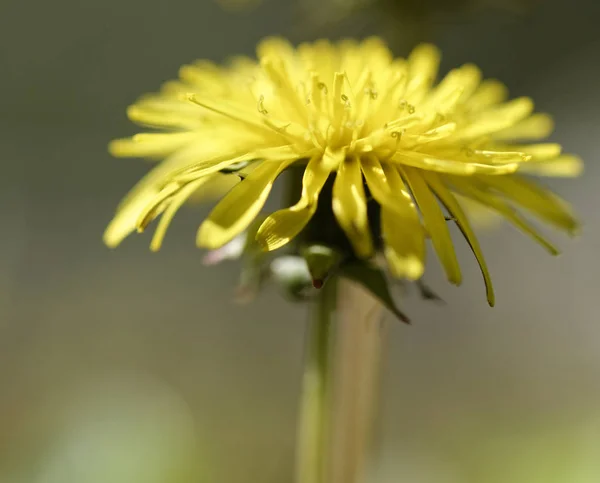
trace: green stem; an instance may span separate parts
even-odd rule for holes
[[[330,385],[331,340],[333,317],[336,308],[337,292],[337,281],[332,277],[322,288],[316,302],[310,323],[305,367],[303,378],[297,462],[297,483],[326,483],[328,445]]]

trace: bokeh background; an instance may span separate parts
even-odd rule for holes
[[[253,11],[230,12],[210,0],[0,1],[0,136],[2,145],[0,268],[0,483],[84,483],[291,482],[306,308],[283,300],[274,288],[262,293],[254,303],[242,306],[231,303],[239,267],[234,263],[206,269],[194,244],[194,232],[207,207],[189,207],[177,216],[160,254],[149,253],[147,236],[131,237],[115,252],[102,245],[101,234],[122,194],[149,168],[145,161],[112,159],[106,152],[107,140],[136,132],[125,116],[125,106],[175,75],[180,65],[200,57],[220,61],[235,53],[252,54],[255,43],[265,35],[284,34],[294,42],[321,37],[387,35],[400,55],[410,42],[397,41],[398,30],[382,24],[382,13],[367,9],[339,23],[320,22],[326,1],[301,16],[292,0],[266,0]],[[414,291],[403,303],[415,322],[410,328],[391,322],[384,382],[376,482],[434,483],[591,483],[600,481],[600,391],[599,226],[600,40],[600,4],[594,0],[545,0],[533,5],[525,13],[499,7],[433,15],[426,35],[444,50],[443,69],[472,60],[482,67],[485,75],[505,80],[513,95],[533,95],[539,110],[554,113],[558,125],[554,138],[588,162],[583,178],[549,183],[577,207],[585,223],[584,236],[574,242],[558,238],[566,253],[554,259],[507,226],[482,236],[497,291],[497,308],[487,308],[478,271],[467,248],[459,246],[467,280],[459,290],[447,285],[437,267],[430,267],[425,280],[446,300],[445,306],[422,302]]]

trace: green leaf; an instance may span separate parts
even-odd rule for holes
[[[432,301],[444,304],[446,302],[436,293],[427,285],[420,280],[419,279],[416,283],[419,290],[421,297],[425,300]]]
[[[361,285],[375,297],[391,312],[401,321],[410,325],[410,319],[402,312],[397,307],[390,293],[388,282],[383,271],[368,263],[357,261],[353,261],[340,266],[340,273],[341,275]]]

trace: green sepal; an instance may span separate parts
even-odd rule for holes
[[[377,268],[370,263],[358,261],[351,261],[340,266],[340,275],[353,281],[359,284],[371,293],[375,297],[391,312],[401,321],[410,325],[410,320],[403,312],[399,310],[393,299],[389,289],[389,284],[382,270]]]
[[[315,288],[321,288],[321,287],[331,272],[335,270],[339,264],[342,258],[340,253],[332,248],[325,245],[315,244],[301,248],[300,253],[306,262]]]

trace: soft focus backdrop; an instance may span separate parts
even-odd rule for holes
[[[194,244],[195,230],[207,207],[191,207],[178,214],[160,253],[149,253],[149,236],[133,236],[114,252],[104,247],[100,237],[120,198],[149,167],[143,160],[114,160],[105,151],[108,140],[136,132],[125,116],[126,105],[176,75],[179,65],[201,57],[220,61],[235,53],[251,54],[260,37],[281,33],[295,42],[325,36],[378,34],[378,23],[362,13],[359,23],[316,27],[300,21],[293,1],[267,0],[252,12],[228,13],[210,0],[56,0],[51,2],[2,0],[0,7],[1,236],[0,247],[0,482],[5,483],[283,483],[291,481],[296,413],[303,352],[305,308],[283,301],[275,290],[266,291],[250,306],[232,304],[238,266],[234,263],[206,269]],[[444,306],[425,303],[413,292],[404,303],[415,322],[410,328],[392,322],[385,377],[377,481],[427,483],[587,483],[600,481],[600,321],[598,273],[600,269],[600,174],[598,136],[600,129],[600,29],[600,4],[594,0],[546,0],[522,17],[499,9],[436,17],[431,37],[444,51],[443,70],[464,62],[475,61],[487,76],[505,80],[514,96],[533,95],[539,110],[553,113],[558,124],[554,138],[588,162],[582,179],[551,182],[577,208],[585,222],[584,237],[574,242],[557,237],[565,253],[555,260],[508,226],[482,237],[497,291],[497,308],[488,308],[478,270],[467,248],[459,243],[466,279],[463,288],[449,287],[433,263],[425,279],[448,302]]]

